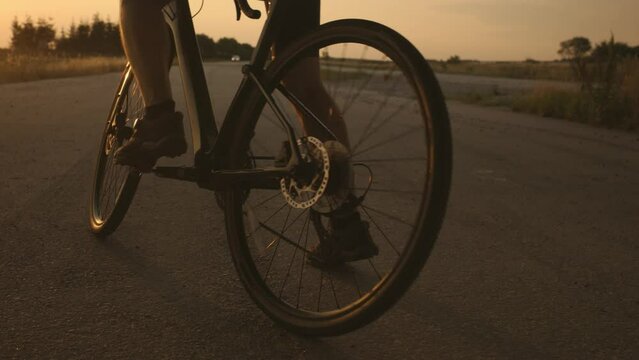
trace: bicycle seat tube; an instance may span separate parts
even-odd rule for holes
[[[211,152],[218,134],[208,88],[191,15],[188,0],[173,0],[164,7],[165,20],[171,29],[177,57],[179,62],[186,103],[191,126],[196,167],[208,167],[208,162],[205,155]]]

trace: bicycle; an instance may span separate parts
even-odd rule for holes
[[[403,295],[422,269],[432,249],[445,214],[451,178],[452,154],[450,127],[445,102],[437,81],[426,60],[412,44],[392,29],[367,20],[345,19],[324,24],[297,41],[273,59],[270,50],[290,0],[274,0],[250,62],[242,67],[243,79],[221,127],[217,128],[196,40],[188,1],[175,0],[163,9],[170,27],[182,77],[191,129],[194,164],[189,167],[155,167],[156,176],[195,183],[203,189],[212,190],[224,212],[229,249],[236,269],[248,293],[259,307],[276,322],[293,332],[310,335],[337,335],[356,329],[376,319]],[[347,126],[351,143],[348,156],[352,165],[348,192],[355,197],[358,210],[370,225],[371,235],[379,248],[379,255],[369,259],[330,267],[314,266],[308,262],[309,252],[327,229],[325,215],[337,207],[342,198],[326,190],[331,178],[329,143],[305,134],[297,119],[303,117],[315,123],[335,139],[335,135],[282,79],[309,54],[318,54],[323,86],[339,108]],[[132,168],[116,165],[112,154],[131,137],[133,120],[141,116],[143,105],[136,81],[128,64],[123,73],[100,143],[89,212],[91,230],[98,236],[105,236],[115,231],[127,212],[142,174]],[[260,18],[260,11],[252,9],[245,0],[235,0],[238,18],[243,14],[251,18]],[[291,155],[287,165],[274,165],[283,139]]]

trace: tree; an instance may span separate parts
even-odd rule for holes
[[[220,38],[216,44],[217,46],[217,53],[218,57],[229,58],[234,55],[239,55],[241,59],[247,59],[251,56],[253,49],[251,45],[246,43],[240,44],[236,39],[232,38],[225,38]]]
[[[197,34],[196,37],[200,50],[202,58],[212,58],[217,57],[217,46],[213,39],[204,34]]]
[[[93,54],[107,54],[107,42],[106,23],[100,18],[99,14],[95,14],[92,20],[90,27],[90,32],[88,38],[88,51]]]
[[[96,13],[90,23],[83,21],[78,25],[72,23],[67,32],[63,32],[62,36],[57,41],[57,52],[68,55],[95,55],[118,56],[124,55],[120,40],[119,27],[108,19],[104,20]]]
[[[589,39],[584,37],[576,37],[564,41],[560,43],[560,48],[558,52],[562,59],[571,61],[577,59],[581,59],[587,57],[592,47],[591,43]]]
[[[12,23],[11,28],[12,33],[11,40],[11,47],[12,51],[18,54],[25,54],[32,55],[45,53],[50,50],[50,43],[55,40],[56,33],[53,24],[48,20],[40,18],[36,23],[28,16],[23,23],[19,23],[16,17]]]
[[[613,37],[612,42],[607,41],[603,41],[596,45],[591,54],[591,57],[596,60],[607,59],[612,51],[615,55],[621,58],[631,58],[636,56],[635,52],[635,48],[631,47],[626,43],[620,42],[615,42]]]
[[[240,46],[236,39],[223,37],[218,40],[217,45],[218,56],[225,58],[229,58],[233,55],[237,54],[237,48]]]
[[[590,40],[582,37],[577,37],[561,42],[559,53],[563,59],[569,61],[577,79],[581,82],[582,93],[586,95],[592,105],[593,114],[599,123],[613,125],[623,118],[624,108],[624,100],[620,94],[620,89],[623,77],[619,69],[624,57],[632,56],[632,48],[626,44],[616,42],[612,34],[610,40],[599,43],[593,51]]]
[[[461,63],[461,59],[458,55],[454,55],[450,57],[449,58],[446,62],[449,64],[457,64]]]
[[[587,60],[592,47],[590,40],[587,38],[578,36],[568,40],[562,41],[558,53],[564,61],[569,61],[576,79],[580,80],[582,83],[582,87],[590,87],[591,83],[587,69]]]

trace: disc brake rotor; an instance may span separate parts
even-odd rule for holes
[[[321,140],[314,137],[307,137],[298,141],[298,145],[306,145],[306,151],[302,156],[304,160],[308,161],[315,166],[315,171],[310,181],[301,181],[292,177],[282,178],[280,181],[280,187],[283,195],[288,204],[294,208],[301,209],[306,209],[316,204],[323,195],[326,190],[328,184],[330,168],[330,161],[328,152]]]

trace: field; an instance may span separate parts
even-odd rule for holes
[[[122,58],[106,57],[59,58],[57,57],[7,57],[4,59],[0,59],[0,83],[8,83],[41,80],[46,79],[90,75],[122,70],[126,60]]]
[[[601,117],[600,104],[579,90],[579,85],[573,81],[574,77],[568,64],[560,62],[481,62],[463,61],[456,63],[450,63],[439,61],[431,61],[430,65],[436,73],[478,76],[493,78],[519,79],[523,81],[538,80],[540,85],[525,91],[514,91],[497,88],[493,91],[477,91],[471,86],[467,89],[446,94],[447,98],[487,106],[505,106],[515,111],[531,113],[543,116],[561,118],[598,125],[632,130],[639,128],[639,61],[635,60],[626,62],[620,72],[620,79],[615,85],[614,100],[609,103],[605,118]],[[116,57],[89,57],[71,58],[49,57],[14,57],[6,55],[0,57],[0,83],[9,83],[78,76],[120,71],[125,63],[125,59]],[[332,58],[324,61],[330,70],[324,74],[326,80],[348,80],[359,77],[372,69],[378,71],[389,71],[384,61],[358,62],[358,69],[353,69],[354,61]],[[543,81],[556,81],[555,85],[549,85]]]
[[[542,84],[527,91],[521,92],[512,92],[496,90],[492,92],[470,90],[466,92],[447,93],[447,98],[487,106],[504,106],[516,111],[586,123],[605,127],[629,130],[639,130],[639,60],[627,60],[620,65],[618,75],[608,83],[595,83],[593,92],[581,91],[578,82],[573,89],[549,86]],[[609,86],[611,91],[602,91]]]
[[[486,62],[464,61],[456,63],[449,63],[442,61],[430,61],[431,66],[435,72],[439,73],[458,74],[521,79],[546,80],[567,81],[572,81],[574,77],[568,64],[564,62]]]

